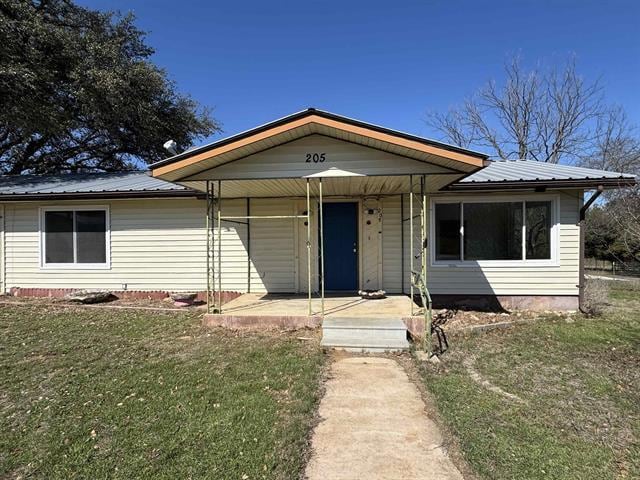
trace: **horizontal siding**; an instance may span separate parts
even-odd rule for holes
[[[436,294],[484,294],[507,295],[577,295],[579,264],[579,228],[577,224],[581,199],[581,191],[564,191],[560,193],[559,224],[558,265],[550,266],[432,266],[428,266],[428,284],[430,292]],[[383,267],[384,289],[393,293],[399,292],[401,283],[400,252],[400,196],[384,199],[383,243],[384,259]],[[409,224],[405,221],[405,291],[409,290]],[[408,200],[405,196],[405,218],[409,217]],[[419,223],[415,222],[415,229],[419,236]],[[416,244],[420,244],[417,237]]]
[[[298,219],[251,219],[251,292],[296,292],[296,266],[295,231]],[[296,215],[294,200],[280,199],[252,199],[251,204],[251,215]]]
[[[326,171],[333,168],[361,175],[388,175],[452,172],[447,169],[433,164],[419,161],[360,145],[320,135],[311,135],[243,158],[194,175],[186,180],[204,180],[213,178],[222,180],[235,179],[251,179],[300,178]],[[325,162],[306,162],[306,155],[308,154],[325,154]]]
[[[39,288],[102,288],[120,291],[125,283],[129,290],[202,290],[206,288],[206,267],[205,202],[193,199],[163,199],[159,200],[136,200],[101,202],[51,202],[44,204],[27,203],[6,205],[6,287]],[[39,206],[63,205],[108,205],[110,210],[111,242],[111,269],[41,269],[39,262]]]
[[[41,288],[102,288],[120,290],[125,283],[130,290],[206,290],[206,256],[205,201],[192,199],[162,199],[101,202],[64,202],[64,205],[109,205],[111,221],[111,268],[95,270],[75,269],[41,269],[39,263],[38,206],[61,204],[57,203],[39,204],[31,203],[5,204],[5,255],[6,287]],[[247,226],[236,222],[222,222],[222,286],[223,290],[246,291],[250,283],[252,292],[293,292],[306,290],[306,230],[302,220],[286,219],[250,220],[250,236]],[[559,264],[554,266],[453,267],[447,266],[427,267],[430,292],[438,294],[557,295],[577,295],[579,261],[579,229],[577,225],[581,197],[579,192],[561,192],[560,197]],[[392,293],[409,292],[409,222],[401,222],[401,201],[399,195],[382,198],[382,288]],[[282,199],[251,199],[251,215],[283,215],[300,214],[306,207],[300,200]],[[222,201],[223,215],[245,215],[246,200]],[[312,234],[313,285],[317,289],[317,236]],[[363,258],[375,257],[374,242],[362,246]],[[362,271],[375,278],[375,261],[361,264]],[[415,219],[415,250],[419,250],[419,220]],[[404,218],[409,217],[409,201],[404,196]],[[401,245],[401,224],[404,228],[405,245]],[[317,222],[314,216],[311,227],[315,233]],[[250,240],[251,262],[247,253]],[[404,256],[404,279],[401,262]]]

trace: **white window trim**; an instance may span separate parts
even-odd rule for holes
[[[429,248],[430,266],[435,268],[450,267],[520,267],[524,266],[531,267],[559,267],[560,217],[560,194],[536,194],[534,195],[522,195],[514,196],[502,195],[480,196],[452,196],[431,198],[429,214],[430,219],[429,224],[429,237],[434,240],[429,242]],[[551,212],[552,213],[550,238],[551,242],[551,259],[493,260],[464,260],[463,235],[460,236],[462,260],[436,260],[435,221],[435,205],[439,203],[488,203],[521,202],[528,201],[552,201]],[[525,227],[523,224],[523,257],[526,253]],[[463,233],[464,223],[463,208],[461,205],[461,233]]]
[[[40,268],[54,270],[62,269],[81,270],[107,270],[111,268],[111,251],[110,238],[111,234],[110,225],[110,210],[108,205],[77,205],[75,206],[54,206],[40,207],[39,212],[39,246]],[[45,214],[49,211],[85,211],[88,210],[101,210],[105,212],[105,263],[46,263],[45,220]],[[77,253],[76,242],[76,232],[74,227],[74,258]]]

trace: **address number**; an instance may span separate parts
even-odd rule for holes
[[[324,162],[326,158],[326,154],[324,153],[306,153],[306,163],[320,163]]]

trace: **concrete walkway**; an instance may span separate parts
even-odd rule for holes
[[[312,455],[306,471],[308,480],[353,480],[412,479],[431,480],[463,480],[462,476],[442,447],[442,435],[435,423],[426,416],[424,404],[419,392],[396,361],[386,358],[352,357],[336,361],[332,366],[330,379],[326,386],[326,393],[320,404],[319,413],[321,421],[314,431],[312,441]]]

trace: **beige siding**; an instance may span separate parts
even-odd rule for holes
[[[390,293],[402,293],[402,233],[401,229],[405,222],[401,222],[402,212],[405,218],[408,217],[408,207],[403,213],[401,202],[401,196],[385,197],[381,202],[383,219],[382,226],[382,288]]]
[[[427,263],[429,290],[435,294],[486,294],[509,295],[578,295],[579,236],[578,217],[582,198],[580,191],[563,191],[558,194],[559,204],[558,260],[557,265],[477,266],[437,266]],[[400,290],[401,281],[400,256],[400,196],[384,199],[383,245],[384,265],[384,289],[394,293]],[[408,254],[409,232],[408,222],[404,222],[405,230],[405,292],[409,289],[408,276],[410,259]],[[407,196],[405,198],[405,218],[409,217]],[[518,198],[518,194],[511,194],[508,198]],[[419,233],[419,223],[415,222],[415,229]],[[416,238],[416,246],[420,241]],[[451,199],[460,197],[445,197]]]
[[[165,199],[161,200],[131,200],[100,202],[64,202],[64,205],[109,205],[111,232],[111,269],[44,269],[40,267],[39,240],[39,206],[59,206],[63,202],[6,204],[4,240],[6,287],[41,288],[105,288],[120,291],[125,283],[129,290],[206,290],[206,258],[205,201],[192,199]],[[236,222],[222,222],[222,290],[247,291],[249,283],[253,292],[306,292],[307,266],[306,231],[303,220],[293,219],[250,220],[250,236],[247,226]],[[577,295],[579,243],[578,214],[582,196],[577,192],[560,192],[558,264],[553,266],[428,266],[429,289],[436,294]],[[409,222],[401,222],[401,204],[400,195],[360,202],[360,259],[361,285],[368,289],[379,285],[391,293],[409,292]],[[301,214],[307,207],[301,199],[251,199],[251,215],[282,215]],[[318,290],[317,219],[312,207],[312,265],[313,291]],[[223,201],[223,215],[246,215],[247,201],[243,199]],[[383,212],[379,223],[377,214],[369,215],[365,207],[375,207],[376,202]],[[419,250],[419,220],[415,219],[415,250]],[[404,197],[404,218],[409,216],[409,201]],[[401,243],[401,224],[404,228],[404,256]],[[372,219],[372,225],[366,225],[366,219]],[[405,262],[403,279],[401,261]]]
[[[477,267],[431,267],[428,276],[430,290],[434,293],[453,294],[457,293],[511,295],[578,295],[579,235],[578,219],[581,196],[575,192],[560,192],[559,198],[558,264],[553,266],[507,266]],[[516,198],[515,193],[508,198]]]
[[[217,167],[194,175],[185,180],[205,180],[213,178],[221,180],[234,179],[253,179],[300,178],[335,169],[357,175],[392,175],[428,173],[452,173],[448,169],[429,163],[411,159],[372,148],[320,135],[311,135]],[[322,162],[306,161],[306,154],[324,154],[326,159]],[[333,176],[331,172],[322,176]]]
[[[183,199],[161,200],[135,200],[103,202],[74,202],[80,205],[108,205],[110,209],[111,243],[111,269],[43,269],[40,265],[39,224],[39,207],[61,205],[51,202],[45,204],[27,203],[6,205],[6,287],[41,288],[102,288],[121,290],[124,284],[131,290],[201,290],[206,288],[206,266],[205,205],[203,201]],[[75,203],[63,202],[66,207]]]
[[[248,271],[249,267],[247,246],[248,238],[246,221],[242,220],[235,221],[221,221],[221,236],[222,240],[221,247],[222,274],[219,278],[220,269],[218,259],[218,229],[214,227],[214,236],[216,244],[214,251],[214,274],[215,282],[213,288],[217,290],[219,284],[217,280],[221,280],[222,291],[246,291],[248,283]],[[222,216],[245,216],[247,209],[246,200],[239,199],[222,201]],[[206,249],[202,254],[202,261],[206,262]]]
[[[4,206],[0,205],[0,292],[5,292],[5,225]]]
[[[295,227],[299,220],[286,218],[288,219],[251,219],[251,292],[296,292],[296,272]],[[266,215],[295,215],[295,201],[287,199],[253,199],[251,203],[251,215],[261,216]]]

